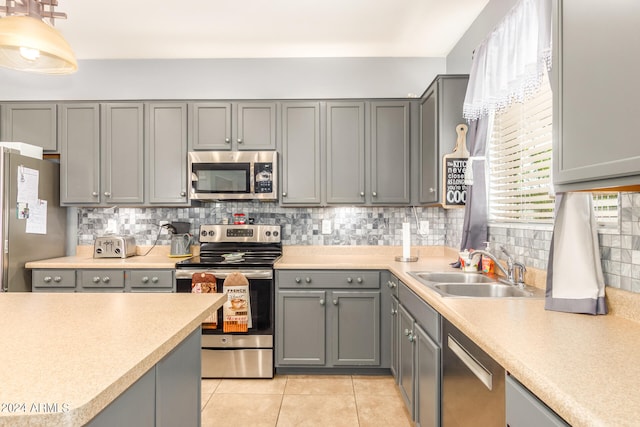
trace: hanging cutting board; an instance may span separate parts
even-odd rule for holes
[[[443,156],[442,176],[442,207],[449,208],[464,207],[466,202],[467,191],[464,179],[469,153],[466,146],[466,136],[468,128],[466,124],[460,124],[456,126],[457,140],[453,152]]]

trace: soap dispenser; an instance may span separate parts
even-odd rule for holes
[[[495,272],[495,268],[494,261],[490,258],[486,256],[483,255],[482,258],[481,264],[482,268],[482,272],[486,274],[494,274]],[[489,253],[489,246],[490,242],[486,241],[487,242],[482,242],[486,244],[485,251]]]

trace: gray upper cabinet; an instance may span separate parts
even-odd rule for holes
[[[328,102],[326,106],[327,118],[326,148],[327,152],[326,185],[326,200],[328,204],[338,204],[342,203],[357,204],[365,203],[365,102]]]
[[[282,104],[282,191],[281,204],[321,205],[321,147],[320,102],[292,102]]]
[[[143,103],[119,103],[107,104],[83,103],[71,103],[60,105],[61,177],[61,205],[91,205],[142,204],[144,200],[143,180],[144,176],[144,130]]]
[[[44,152],[57,152],[58,148],[57,139],[57,107],[55,103],[18,103],[14,104],[2,104],[2,131],[1,135],[2,141],[6,141],[21,142],[42,147]]]
[[[62,205],[75,204],[92,205],[100,203],[100,105],[96,103],[61,104],[59,122],[60,138],[61,184],[60,197]]]
[[[409,128],[410,106],[409,102],[400,101],[398,102],[389,101],[385,102],[371,102],[370,180],[370,195],[372,204],[410,204],[410,151]]]
[[[640,20],[640,1],[617,2],[614,8],[610,3],[593,0],[555,0],[553,77],[552,81],[554,98],[553,179],[558,191],[568,191],[630,185],[637,185],[640,174],[640,148],[636,130],[638,96],[640,92],[640,63],[636,54],[639,41],[638,24]],[[589,43],[585,42],[585,34],[589,35]]]
[[[187,191],[187,103],[150,103],[147,108],[148,120],[147,119],[148,131],[147,167],[148,175],[146,180],[148,191],[148,202],[152,204],[175,205],[184,205],[188,204]]]
[[[101,195],[103,204],[140,204],[144,202],[144,105],[140,103],[109,103],[102,106],[102,150],[101,154],[102,182]]]
[[[195,150],[276,150],[276,134],[277,104],[273,102],[241,102],[237,103],[225,102],[203,102],[191,104],[191,121],[192,125],[191,147]]]
[[[463,106],[468,80],[468,75],[439,75],[426,90],[422,98],[420,106],[420,134],[419,157],[420,161],[419,174],[419,204],[435,204],[441,202],[442,182],[442,155],[453,152],[457,139],[456,128],[458,124],[467,122],[462,117]]]

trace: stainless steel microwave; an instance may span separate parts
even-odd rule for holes
[[[277,152],[273,151],[202,151],[188,153],[191,182],[190,199],[195,200],[277,200]]]

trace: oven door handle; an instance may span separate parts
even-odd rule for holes
[[[209,270],[203,270],[199,269],[197,270],[177,269],[175,275],[176,279],[187,279],[191,280],[194,274],[199,274],[203,273],[212,274],[218,279],[224,279],[230,275],[231,273],[238,272],[244,275],[248,279],[254,279],[258,280],[263,279],[273,279],[273,270],[217,270],[213,269]]]

